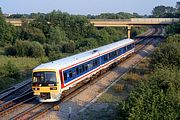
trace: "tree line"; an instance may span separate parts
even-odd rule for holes
[[[165,18],[179,18],[180,16],[180,2],[176,2],[176,7],[175,8],[170,6],[163,6],[165,5],[156,6],[154,9],[153,7],[152,14],[150,17]]]
[[[73,54],[91,49],[100,46],[105,45],[126,37],[127,28],[114,28],[110,27],[102,28],[96,28],[88,21],[88,17],[79,15],[71,15],[57,10],[56,12],[55,10],[50,13],[45,14],[41,13],[33,14],[34,20],[28,24],[24,23],[21,27],[15,27],[5,22],[5,20],[1,14],[0,21],[0,28],[2,32],[0,32],[0,46],[5,47],[5,55],[18,56],[39,57],[46,56],[53,60],[61,57],[64,53],[68,53]],[[135,36],[140,30],[135,28],[132,35]],[[122,14],[127,18],[126,14]]]

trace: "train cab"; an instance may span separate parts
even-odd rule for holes
[[[54,102],[59,100],[60,98],[60,78],[58,73],[60,72],[53,70],[46,71],[38,70],[34,70],[32,74],[32,90],[34,91],[34,95],[37,96],[40,102]]]

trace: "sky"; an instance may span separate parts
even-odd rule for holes
[[[127,12],[131,13],[135,12],[141,15],[146,15],[144,14],[150,15],[153,8],[159,5],[170,6],[175,7],[176,2],[179,2],[180,0],[0,0],[0,6],[2,10],[3,13],[12,14],[18,14],[16,13],[22,14],[27,13],[27,14],[31,13],[35,13],[39,12],[44,13],[48,13],[54,10],[59,10],[63,12],[67,12],[71,14],[88,15],[86,14],[97,15],[103,13],[110,13]]]

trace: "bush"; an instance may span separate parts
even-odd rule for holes
[[[44,56],[45,54],[43,46],[38,42],[34,41],[33,42],[27,41],[17,40],[19,41],[16,41],[14,48],[13,46],[7,47],[6,51],[7,55],[9,55],[13,53],[14,52],[14,55],[16,52],[16,55],[22,57],[26,56],[35,57],[35,58]],[[14,51],[12,52],[10,51]]]
[[[0,90],[6,89],[11,86],[11,85],[15,83],[15,80],[13,78],[7,77],[0,77],[0,84],[1,82],[0,86]]]
[[[149,80],[145,81],[141,81],[134,91],[131,92],[127,100],[120,103],[118,109],[119,107],[119,114],[118,118],[121,119],[177,119],[179,118],[180,106],[180,100],[179,96],[180,90],[180,71],[178,70],[174,70],[166,68],[162,69],[157,69],[154,73],[150,75]]]
[[[175,34],[173,35],[172,35],[168,37],[167,36],[166,43],[180,43],[180,35],[179,34]]]
[[[160,48],[159,48],[153,53],[151,57],[152,57],[151,64],[151,68],[153,68],[153,69],[157,67],[158,66],[170,66],[168,67],[174,66],[180,68],[180,48],[179,50],[180,46],[180,43],[167,43],[162,45],[161,44]]]
[[[56,60],[62,58],[62,53],[54,51],[52,51],[51,53],[50,51],[49,58],[50,61]]]
[[[74,41],[70,40],[69,42],[64,44],[63,49],[62,51],[66,53],[73,53],[75,50],[75,45]]]
[[[11,46],[6,46],[5,49],[5,55],[10,56],[8,55],[12,56],[16,56],[17,54],[16,48],[14,46],[10,45]]]
[[[8,62],[8,63],[3,66],[0,72],[0,76],[14,78],[14,79],[19,78],[20,78],[20,71],[14,64],[9,61]]]
[[[15,44],[15,48],[17,52],[17,56],[22,56],[20,57],[27,56],[31,56],[31,54],[32,54],[30,50],[33,46],[31,42],[29,41],[27,41],[17,40]]]
[[[119,93],[119,92],[123,91],[124,87],[124,84],[116,84],[114,87],[115,92]]]
[[[45,54],[44,50],[42,45],[38,42],[33,41],[32,44],[32,48],[30,49],[31,53],[31,56],[36,58],[39,57],[43,57]]]
[[[29,28],[26,28],[22,29],[21,36],[20,34],[21,39],[32,40],[32,41],[36,41],[43,44],[46,40],[46,38],[44,34],[40,29],[33,27]]]

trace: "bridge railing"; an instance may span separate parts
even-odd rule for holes
[[[102,21],[100,22],[105,21],[112,21],[125,22],[131,22],[131,19],[88,19],[93,22],[94,20],[95,22]]]
[[[178,22],[180,19],[178,18],[131,18],[131,22],[153,22],[166,23],[171,23]]]

